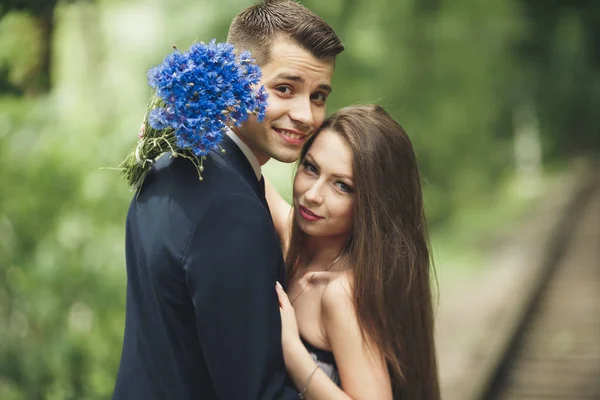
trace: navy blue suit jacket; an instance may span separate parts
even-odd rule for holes
[[[281,324],[275,285],[276,280],[284,281],[284,266],[279,243],[265,199],[264,193],[249,162],[234,142],[226,136],[222,145],[227,153],[211,152],[204,163],[203,181],[199,181],[196,169],[189,160],[164,155],[151,170],[129,208],[126,226],[127,295],[125,333],[121,360],[113,400],[192,399],[252,400],[257,399],[296,399],[298,393],[288,386],[281,347]]]

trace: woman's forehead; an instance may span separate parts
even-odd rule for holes
[[[321,169],[331,170],[332,173],[343,174],[351,176],[352,172],[352,166],[353,154],[350,146],[343,136],[336,132],[330,129],[326,129],[317,136],[306,155],[317,163]]]

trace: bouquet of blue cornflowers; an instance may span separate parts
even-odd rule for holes
[[[239,125],[247,119],[250,114],[255,114],[260,122],[264,119],[268,95],[263,87],[258,88],[261,76],[260,68],[255,64],[249,51],[245,51],[236,57],[233,46],[228,43],[218,43],[214,40],[207,44],[194,43],[187,52],[180,52],[176,47],[174,52],[166,56],[162,64],[150,69],[147,75],[149,85],[156,90],[149,102],[140,132],[137,146],[118,167],[133,190],[139,188],[145,176],[157,159],[165,153],[170,152],[172,157],[183,157],[189,159],[196,166],[200,180],[202,180],[203,162],[210,149],[220,149],[219,145],[227,128]]]

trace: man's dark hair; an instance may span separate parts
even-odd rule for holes
[[[230,26],[227,40],[235,47],[237,51],[249,50],[259,65],[264,65],[270,61],[270,50],[275,39],[280,37],[290,39],[319,59],[326,60],[333,59],[344,50],[344,46],[335,32],[324,20],[302,5],[292,0],[265,0],[260,3],[246,9],[235,17]]]

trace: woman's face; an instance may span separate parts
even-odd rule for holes
[[[353,156],[350,146],[341,135],[330,129],[326,129],[317,136],[305,156],[295,176],[293,190],[293,201],[296,222],[301,230],[310,236],[330,237],[339,236],[346,237],[352,232],[354,201],[353,165],[352,160]]]

